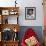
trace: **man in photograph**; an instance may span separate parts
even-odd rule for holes
[[[32,19],[34,19],[34,9],[27,9],[27,18]]]

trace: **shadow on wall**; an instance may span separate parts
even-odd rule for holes
[[[43,35],[42,31],[43,33],[42,26],[21,26],[20,28],[19,37],[20,41],[21,41],[23,37],[25,32],[28,28],[32,28],[34,31],[35,32],[36,32],[38,38],[41,43],[43,43]]]

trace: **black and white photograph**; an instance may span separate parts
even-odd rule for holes
[[[36,8],[34,7],[26,7],[25,10],[25,19],[30,20],[35,20],[36,18]]]

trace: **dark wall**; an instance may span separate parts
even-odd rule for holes
[[[40,42],[43,42],[43,33],[42,26],[21,26],[20,28],[19,37],[20,41],[21,41],[25,32],[28,28],[31,28],[35,31]]]

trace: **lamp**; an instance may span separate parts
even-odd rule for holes
[[[14,32],[17,32],[16,28],[15,30],[14,28]]]

